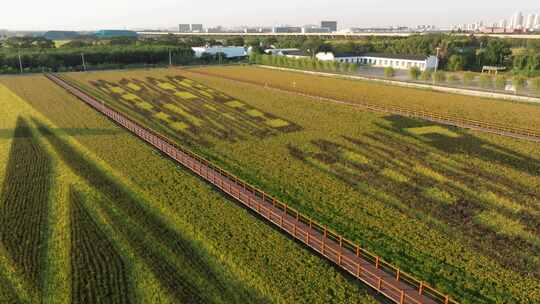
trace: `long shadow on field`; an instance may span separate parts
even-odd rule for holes
[[[70,190],[71,214],[71,227],[72,233],[71,242],[72,290],[72,303],[132,303],[133,295],[129,287],[126,266],[121,256],[116,250],[113,243],[94,221],[84,205],[86,200],[84,193],[78,191],[72,186]]]
[[[472,247],[508,268],[517,270],[524,274],[531,274],[538,278],[540,274],[538,262],[533,258],[538,247],[518,237],[508,237],[502,236],[474,221],[475,216],[482,211],[495,208],[479,196],[480,190],[498,197],[533,201],[537,199],[538,189],[531,189],[506,179],[494,180],[486,177],[492,173],[479,168],[472,168],[466,164],[454,162],[435,150],[410,141],[404,137],[389,133],[383,130],[359,139],[344,137],[348,145],[324,140],[313,140],[309,149],[289,146],[291,155],[316,168],[345,182],[358,191],[369,200],[393,207],[410,216],[429,222],[434,226],[447,225],[470,241]],[[419,252],[392,252],[392,259],[402,265],[415,265],[414,261],[423,266],[418,272],[422,278],[428,278],[434,273],[438,273],[441,267],[451,274],[463,279],[470,277],[468,273],[449,264],[445,265],[437,256],[419,256]],[[501,210],[496,210],[506,216],[537,227],[540,220],[531,215],[525,210],[517,213]],[[475,289],[460,289],[459,293],[478,300],[483,298]],[[449,286],[456,286],[453,282],[440,277],[432,277],[430,281]],[[471,169],[477,170],[481,175],[471,175]],[[433,152],[439,156],[434,160],[429,157]],[[471,277],[465,281],[473,281],[477,279]]]
[[[151,205],[139,197],[88,160],[76,150],[63,140],[55,135],[44,125],[34,119],[41,133],[46,136],[65,162],[94,188],[100,190],[111,203],[102,207],[114,224],[114,229],[120,232],[130,244],[136,253],[153,272],[155,276],[166,289],[181,303],[207,303],[220,302],[243,303],[255,302],[264,303],[269,301],[257,295],[251,290],[238,283],[229,281],[224,282],[210,263],[202,250],[196,247],[193,242],[167,226],[161,218],[145,207]]]
[[[84,136],[115,135],[123,132],[119,130],[107,129],[94,129],[72,128],[66,129],[55,129],[55,131],[61,134],[65,134],[67,136]],[[10,139],[16,136],[13,129],[0,129],[0,139]]]
[[[392,124],[389,126],[378,124],[381,128],[407,136],[416,138],[428,145],[446,153],[453,154],[465,154],[490,162],[501,164],[527,173],[536,176],[540,176],[540,160],[528,156],[496,144],[483,140],[460,129],[446,126],[422,120],[405,117],[397,115],[390,115],[383,118]],[[410,131],[411,128],[416,128],[431,127],[437,126],[457,134],[457,137],[452,137],[435,132],[423,134],[419,136]]]
[[[24,119],[18,118],[4,182],[2,188],[0,202],[0,242],[2,242],[11,258],[32,288],[37,291],[41,289],[41,278],[43,274],[46,240],[46,228],[48,209],[49,193],[52,182],[52,165],[50,157],[41,145],[37,143],[31,132],[30,127]]]
[[[11,285],[7,279],[5,278],[0,274],[0,300],[2,303],[13,304],[20,303],[22,302],[18,297],[16,292]]]

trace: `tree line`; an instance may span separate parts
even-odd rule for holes
[[[195,58],[191,47],[204,45],[212,42],[197,37],[182,39],[172,35],[155,38],[143,38],[119,37],[108,39],[100,39],[89,37],[73,40],[58,46],[53,41],[40,37],[12,37],[2,42],[0,46],[0,73],[5,74],[19,73],[22,65],[23,72],[72,71],[85,69],[107,69],[137,67],[160,66],[168,65],[169,61],[176,65],[223,63],[227,62],[227,58],[222,55],[208,55],[201,58]]]
[[[503,39],[487,37],[463,36],[444,34],[432,34],[428,35],[416,35],[408,37],[369,37],[353,40],[332,40],[328,41],[317,38],[295,37],[282,37],[250,38],[245,41],[246,45],[251,46],[260,53],[265,48],[272,46],[279,48],[298,48],[309,54],[322,51],[331,51],[337,53],[361,53],[372,52],[396,54],[419,55],[425,56],[438,54],[440,59],[440,68],[451,71],[481,71],[483,66],[494,66],[505,67],[511,72],[525,76],[531,76],[540,75],[540,41],[531,39]]]

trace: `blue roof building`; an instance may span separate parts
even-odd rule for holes
[[[137,33],[133,31],[125,30],[100,30],[96,32],[96,36],[99,38],[105,38],[124,37],[137,37]]]

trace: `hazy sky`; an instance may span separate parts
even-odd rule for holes
[[[206,26],[231,25],[317,24],[321,19],[329,19],[338,20],[340,28],[353,26],[386,25],[410,25],[423,24],[446,25],[457,23],[472,22],[476,20],[496,21],[502,18],[507,18],[519,9],[525,13],[533,12],[540,13],[540,0],[453,0],[449,1],[425,0],[251,0],[228,0],[224,1],[206,0],[193,1],[175,0],[8,0],[1,0],[0,9],[0,29],[38,30],[55,29],[78,30],[108,28],[172,27],[179,23],[202,23]]]

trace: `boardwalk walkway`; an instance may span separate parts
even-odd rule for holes
[[[437,113],[394,106],[389,106],[335,99],[304,92],[297,88],[287,88],[282,86],[269,83],[262,84],[256,81],[245,80],[191,69],[181,69],[184,71],[190,73],[217,78],[225,79],[233,82],[247,84],[305,97],[312,99],[355,107],[374,112],[385,113],[417,118],[437,123],[489,133],[536,142],[540,142],[540,131],[494,123],[464,118],[454,115]]]
[[[406,304],[453,304],[457,303],[435,289],[407,274],[368,251],[362,248],[294,209],[239,179],[195,154],[176,145],[167,139],[147,129],[123,115],[111,109],[98,100],[92,97],[55,75],[47,74],[48,78],[69,92],[95,109],[187,168],[262,217],[336,264],[395,303]]]

